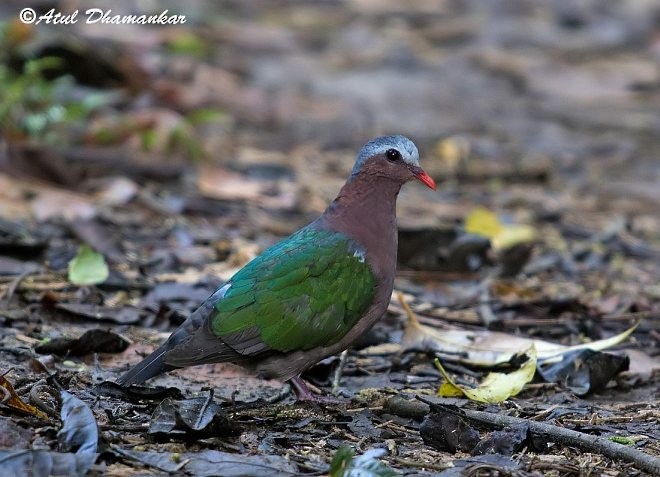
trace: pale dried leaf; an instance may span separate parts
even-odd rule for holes
[[[536,348],[538,360],[545,363],[561,361],[561,354],[580,349],[591,349],[597,351],[604,350],[622,342],[635,330],[637,324],[619,334],[606,339],[571,346],[567,346],[537,339],[532,339],[495,331],[479,330],[446,329],[442,330],[421,324],[400,293],[399,300],[406,311],[408,318],[402,340],[403,350],[421,348],[449,355],[455,360],[464,364],[476,366],[493,366],[509,362],[516,355],[533,346]]]

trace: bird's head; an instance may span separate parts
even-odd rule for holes
[[[409,139],[403,135],[381,136],[373,139],[363,146],[358,155],[351,175],[357,175],[362,173],[371,174],[390,179],[403,183],[415,178],[430,188],[435,190],[436,186],[435,181],[419,166],[419,155],[416,145]]]

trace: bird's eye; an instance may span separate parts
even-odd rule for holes
[[[392,162],[396,162],[402,160],[402,158],[401,154],[398,150],[394,149],[390,149],[386,151],[385,155],[388,160]]]

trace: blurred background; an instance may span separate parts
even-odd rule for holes
[[[649,403],[657,399],[660,283],[660,3],[656,0],[322,0],[153,1],[5,0],[0,3],[0,359],[15,370],[6,376],[17,385],[41,380],[44,369],[81,394],[103,379],[112,379],[160,341],[217,287],[263,249],[319,216],[343,184],[362,145],[378,134],[406,134],[419,146],[422,165],[439,184],[437,192],[416,183],[405,186],[399,200],[399,270],[396,285],[425,324],[441,329],[500,330],[511,334],[573,345],[614,335],[641,321],[626,345],[631,373],[611,387],[602,401]],[[366,387],[433,390],[441,380],[428,355],[408,353],[349,356],[341,387],[348,396]],[[251,379],[221,367],[203,367],[161,377],[158,383],[190,390],[207,385],[232,403],[266,397],[272,403],[289,395],[284,384]],[[354,348],[399,343],[408,326],[400,304],[392,302],[387,317]],[[118,398],[97,408],[97,399],[86,393],[101,423],[119,409],[120,423],[146,422],[147,414]],[[262,448],[261,437],[241,439],[243,451],[289,453],[290,423]],[[115,15],[158,15],[167,10],[167,15],[185,15],[186,23],[173,25],[113,24]],[[526,399],[572,404],[576,398],[548,382],[526,387]],[[41,15],[79,11],[76,24],[22,23],[18,14],[27,7]],[[313,369],[306,378],[329,393],[334,358]],[[73,359],[72,340],[90,328],[100,331]],[[581,401],[583,424],[595,432],[592,401]],[[638,416],[642,426],[624,432],[658,436],[652,420]],[[382,442],[379,429],[355,426],[354,443],[373,430],[369,442]],[[402,455],[414,460],[428,450],[417,438]],[[85,23],[88,8],[107,10],[106,22]],[[295,441],[305,457],[318,432]],[[255,419],[260,432],[279,430]],[[332,452],[340,444],[327,438]],[[329,462],[330,450],[318,461]]]
[[[606,1],[540,1],[364,0],[311,2],[293,1],[89,2],[71,1],[6,1],[0,7],[2,30],[0,54],[0,238],[0,275],[36,274],[55,301],[130,306],[134,317],[162,304],[186,314],[204,294],[269,245],[316,217],[336,194],[351,168],[358,148],[373,136],[392,133],[408,134],[420,147],[423,167],[441,184],[436,192],[413,184],[403,189],[399,203],[400,246],[401,285],[439,306],[481,297],[484,277],[526,275],[537,294],[573,299],[583,308],[607,313],[654,309],[660,296],[658,288],[660,169],[660,5],[654,0]],[[71,277],[71,265],[85,243],[98,253],[103,267],[91,282],[107,286],[76,295],[65,284],[82,282]],[[173,25],[117,24],[121,16],[162,14],[185,15],[186,23]],[[78,11],[77,23],[21,22],[21,9],[32,8],[37,16]],[[86,22],[88,7],[106,11],[105,21]],[[600,334],[580,313],[574,316],[592,333]],[[159,284],[188,286],[156,293]],[[27,294],[24,299],[35,306],[44,296]],[[564,284],[557,290],[540,289],[547,283]]]
[[[337,161],[339,179],[349,168],[355,151],[372,136],[392,132],[407,134],[420,145],[426,164],[439,177],[455,178],[459,171],[470,178],[520,182],[562,180],[562,191],[588,192],[592,198],[657,201],[659,112],[660,8],[655,0],[605,1],[477,1],[423,0],[405,3],[387,0],[321,1],[190,1],[184,5],[173,1],[66,1],[5,1],[0,8],[3,24],[1,125],[5,146],[4,162],[28,174],[81,188],[81,181],[117,173],[117,163],[126,177],[142,179],[136,171],[143,164],[167,163],[160,176],[180,176],[182,165],[219,164],[266,178],[287,174],[288,169],[317,178]],[[85,24],[84,10],[94,7],[119,15],[161,13],[186,15],[186,24],[171,26]],[[75,25],[22,24],[18,19],[20,8],[31,7],[38,13],[81,11]],[[342,151],[335,160],[322,161],[317,154]]]

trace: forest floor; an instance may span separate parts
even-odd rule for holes
[[[0,151],[0,391],[0,446],[4,472],[38,460],[62,472],[114,476],[178,474],[203,475],[352,475],[328,467],[346,444],[365,457],[341,462],[388,476],[386,466],[405,475],[660,475],[659,343],[660,299],[660,162],[657,155],[660,132],[660,39],[655,2],[583,3],[422,1],[411,6],[389,0],[357,0],[349,2],[284,2],[276,7],[265,1],[171,4],[169,11],[188,15],[187,25],[160,28],[135,25],[21,25],[14,18],[25,2],[10,1],[0,7],[4,23],[2,80],[12,95],[1,97],[3,147]],[[231,365],[210,365],[171,372],[128,392],[110,383],[154,348],[207,296],[260,251],[317,217],[340,189],[363,142],[380,133],[405,133],[420,146],[422,165],[439,183],[437,192],[409,183],[399,196],[399,269],[389,313],[344,356],[326,359],[302,376],[322,395],[337,395],[339,403],[296,403],[287,383],[260,380]],[[509,372],[521,366],[519,356],[475,367],[482,354],[526,352],[532,340],[572,346],[615,337],[636,325],[628,337],[600,352],[571,352],[554,378],[540,362],[534,380],[515,396],[494,404],[437,395],[443,379],[433,360],[437,357],[459,386],[477,383],[493,368]],[[81,399],[99,429],[98,447],[77,449],[58,429],[66,423],[59,386]],[[515,238],[470,233],[469,220],[492,223]],[[59,64],[26,68],[26,58],[59,57]],[[95,285],[74,284],[101,274],[106,263],[110,274]],[[91,427],[69,422],[81,435],[95,441]],[[129,1],[113,2],[113,10],[130,12]],[[84,243],[103,256],[81,252]],[[577,431],[582,438],[565,437],[563,431]]]

